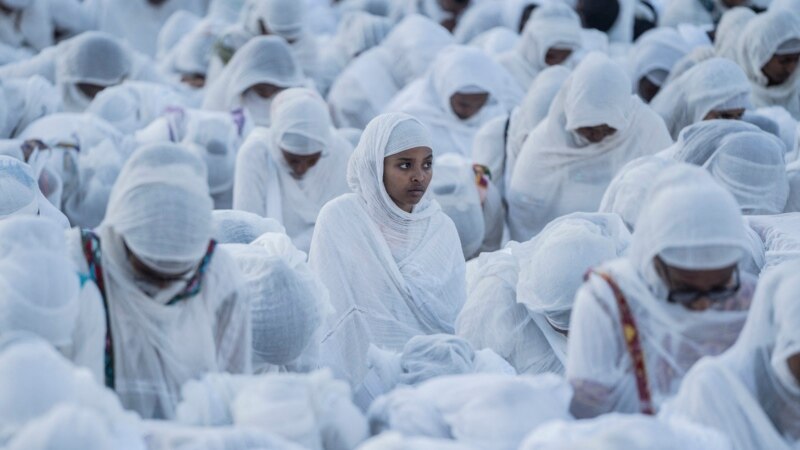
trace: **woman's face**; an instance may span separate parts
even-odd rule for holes
[[[705,116],[703,120],[725,119],[730,120],[739,120],[743,117],[745,110],[744,108],[736,108],[738,109],[721,110],[711,111]]]
[[[454,93],[450,99],[450,104],[451,108],[457,117],[462,120],[466,120],[478,113],[482,107],[486,104],[489,98],[489,94],[487,93],[466,94],[462,93]]]
[[[286,89],[272,84],[266,83],[259,83],[249,88],[254,92],[260,97],[264,99],[270,99],[274,97],[278,93]]]
[[[206,78],[204,74],[196,73],[190,73],[181,75],[181,82],[188,85],[193,88],[200,89],[204,87],[205,85]]]
[[[191,270],[180,274],[164,274],[149,267],[143,262],[128,248],[127,244],[124,245],[126,255],[129,263],[130,263],[136,279],[144,281],[150,284],[164,288],[170,285],[172,283],[184,279]]]
[[[797,383],[800,384],[800,353],[793,355],[787,359],[787,364],[792,375],[794,376]]]
[[[777,86],[783,84],[790,78],[797,68],[800,57],[800,53],[792,53],[794,54],[774,55],[762,68],[762,73],[768,78],[768,86]]]
[[[657,95],[661,88],[646,77],[642,77],[638,84],[638,90],[637,92],[640,98],[646,103],[650,103],[655,96]]]
[[[656,271],[672,295],[679,296],[694,297],[694,300],[680,304],[691,311],[704,311],[711,307],[714,302],[707,294],[719,291],[731,290],[731,295],[735,294],[736,289],[731,289],[737,265],[719,269],[705,270],[689,270],[668,266],[661,258],[656,257],[654,263]]]
[[[545,64],[549,66],[557,65],[561,64],[567,60],[572,54],[572,49],[549,48],[545,56]]]
[[[598,143],[602,141],[606,138],[616,133],[617,130],[605,124],[589,127],[580,127],[574,131],[592,143]]]
[[[291,169],[291,176],[295,179],[302,179],[305,174],[313,167],[317,164],[321,157],[322,153],[320,152],[309,155],[300,155],[281,150],[284,158],[287,164]]]
[[[419,203],[426,191],[432,178],[432,150],[428,147],[416,147],[384,158],[384,167],[383,182],[388,195],[399,208],[410,213],[415,205]]]
[[[79,91],[88,98],[92,100],[101,92],[107,87],[99,85],[88,83],[77,83],[76,86]]]

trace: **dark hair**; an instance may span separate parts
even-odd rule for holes
[[[581,0],[578,4],[578,11],[582,19],[583,24],[585,28],[593,28],[605,32],[609,31],[616,21],[620,12],[620,5],[618,0]]]

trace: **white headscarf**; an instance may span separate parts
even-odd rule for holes
[[[580,48],[582,41],[580,19],[573,9],[563,3],[552,3],[543,5],[534,11],[523,31],[520,39],[516,44],[515,49],[500,56],[498,60],[513,76],[522,90],[526,90],[541,71],[546,68],[545,57],[548,51],[552,48],[572,50],[576,54]],[[569,64],[569,59],[561,64]]]
[[[765,448],[785,450],[795,448],[800,437],[800,383],[789,371],[787,359],[800,353],[800,338],[796,324],[800,317],[796,295],[799,288],[797,272],[800,268],[797,262],[789,262],[768,271],[760,280],[748,319],[736,344],[721,356],[704,359],[687,374],[677,395],[665,408],[667,415],[681,415],[695,422],[712,427],[728,435],[737,449],[750,449]]]
[[[231,60],[219,76],[208,88],[203,106],[204,109],[227,111],[243,106],[253,117],[256,124],[262,126],[269,126],[270,105],[273,99],[263,99],[248,89],[258,84],[266,83],[285,88],[302,86],[306,83],[298,64],[284,39],[274,36],[254,37],[235,53]]]
[[[430,128],[434,139],[433,151],[439,155],[452,152],[465,156],[469,154],[473,137],[480,127],[489,120],[509,111],[516,100],[511,93],[519,94],[519,89],[507,84],[508,76],[500,66],[478,49],[462,46],[452,46],[442,51],[427,74],[399,93],[387,107],[386,111],[401,111],[412,115]],[[453,112],[450,102],[451,96],[459,92],[470,93],[488,93],[489,97],[486,104],[472,117],[462,120]]]
[[[59,93],[52,84],[41,76],[34,75],[26,79],[4,79],[0,85],[1,97],[4,104],[0,113],[0,137],[7,138],[15,138],[24,131],[28,125],[45,116],[58,112],[62,109],[61,99]]]
[[[212,202],[208,192],[205,165],[199,157],[174,144],[161,144],[139,148],[125,165],[111,192],[105,219],[96,230],[100,243],[104,282],[114,346],[114,370],[115,390],[125,406],[148,418],[172,418],[178,399],[180,386],[186,381],[207,372],[228,371],[235,373],[250,370],[250,342],[249,305],[243,298],[243,284],[229,256],[220,248],[209,254],[212,228],[211,212]],[[139,277],[133,269],[125,247],[152,270],[168,274],[189,273],[179,280],[161,286]],[[200,277],[197,291],[180,300],[172,300],[187,288],[188,281],[196,274]],[[73,247],[81,245],[77,230],[69,234]],[[79,265],[89,271],[81,252],[76,253]]]
[[[673,160],[656,156],[644,156],[631,161],[620,169],[609,184],[597,211],[605,213],[614,213],[619,215],[629,229],[633,232],[643,204],[642,199],[647,197],[653,185],[653,181],[663,170],[674,164]]]
[[[19,215],[41,216],[49,219],[62,228],[69,228],[68,219],[46,199],[40,189],[32,168],[27,164],[15,158],[8,156],[0,156],[0,190],[3,194],[0,200],[0,220]]]
[[[640,80],[645,77],[653,83],[659,86],[663,86],[666,78],[674,65],[690,51],[690,46],[674,28],[656,28],[645,33],[637,39],[628,58],[628,61],[633,92],[637,93]]]
[[[795,70],[791,77],[782,84],[777,86],[767,86],[768,80],[761,70],[764,65],[773,57],[780,46],[788,41],[800,39],[800,16],[771,10],[752,18],[740,33],[748,38],[739,40],[736,52],[736,61],[742,67],[751,83],[753,91],[753,100],[756,107],[779,105],[787,109],[795,119],[800,119],[800,74],[800,70]]]
[[[218,243],[225,244],[249,244],[265,233],[285,233],[284,229],[276,220],[262,217],[255,214],[243,211],[231,210],[216,210],[212,212],[212,216],[214,227],[213,237]]]
[[[86,112],[104,119],[116,127],[122,133],[131,134],[148,125],[154,120],[159,117],[171,106],[177,107],[186,106],[187,100],[175,90],[167,86],[150,82],[128,81],[118,85],[105,89],[96,96],[86,108]]]
[[[233,207],[277,220],[284,226],[296,245],[304,251],[308,250],[319,210],[325,203],[348,190],[345,178],[346,165],[351,152],[350,144],[333,131],[329,113],[323,100],[313,91],[306,89],[290,89],[277,95],[272,105],[273,122],[271,129],[257,128],[243,144],[238,156],[234,181]],[[291,169],[283,155],[283,151],[300,155],[322,154],[319,161],[299,179],[293,178]]]
[[[71,112],[80,112],[87,108],[91,100],[77,88],[76,83],[87,83],[107,87],[119,84],[131,75],[133,70],[132,54],[126,48],[109,34],[98,32],[87,32],[70,40],[63,50],[56,55],[56,84],[60,91],[65,110]]]
[[[714,39],[714,45],[717,56],[723,57],[736,60],[736,53],[741,37],[745,35],[743,31],[747,24],[756,14],[753,10],[747,7],[735,7],[725,12],[722,16],[715,30]]]
[[[546,117],[529,135],[514,166],[507,197],[509,204],[509,223],[512,239],[522,241],[529,239],[544,227],[553,218],[576,211],[595,211],[607,186],[619,168],[634,158],[653,153],[668,146],[672,142],[662,120],[636,96],[630,93],[630,80],[621,68],[604,55],[592,53],[581,62],[562,86]],[[614,134],[595,144],[584,144],[575,131],[579,127],[596,126],[605,124],[617,130]]]
[[[699,358],[724,352],[735,341],[746,317],[755,280],[746,273],[740,273],[740,289],[734,296],[713,305],[708,311],[696,312],[667,301],[667,285],[656,273],[654,259],[657,255],[669,265],[689,270],[718,269],[738,264],[748,254],[749,246],[744,224],[733,196],[720,186],[702,169],[682,164],[665,169],[656,180],[637,222],[628,256],[602,265],[599,270],[610,275],[620,288],[635,320],[653,403],[656,408],[668,397],[676,392],[682,377]],[[567,376],[577,389],[572,411],[577,417],[593,416],[613,411],[631,413],[641,410],[633,364],[623,338],[617,302],[606,281],[592,274],[577,295],[572,315],[567,354]]]
[[[394,113],[380,116],[372,121],[365,131],[349,162],[347,179],[353,192],[328,203],[320,212],[310,252],[310,265],[329,290],[336,313],[321,345],[322,362],[356,386],[360,384],[366,369],[366,355],[370,342],[393,351],[399,351],[409,338],[419,334],[452,333],[454,320],[464,300],[464,258],[456,229],[452,222],[426,194],[410,213],[399,208],[389,196],[383,182],[384,158],[411,148],[432,146],[430,134],[420,122],[405,114]],[[345,259],[352,264],[340,264]]]
[[[677,139],[680,132],[689,125],[703,120],[709,112],[721,110],[744,109],[750,107],[751,88],[745,74],[737,64],[725,58],[711,58],[696,65],[668,84],[652,99],[651,106],[665,121],[673,139]]]
[[[363,129],[371,119],[378,115],[398,92],[426,71],[439,52],[453,42],[453,37],[445,28],[425,17],[418,15],[410,15],[397,24],[377,48],[373,48],[356,58],[342,73],[332,85],[328,98],[334,121],[337,126]]]

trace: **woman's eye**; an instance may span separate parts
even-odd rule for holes
[[[410,168],[410,164],[408,163],[402,163],[398,166],[402,169],[408,169]]]
[[[426,169],[430,169],[432,168],[432,164],[431,162],[428,162],[424,163],[423,167]]]

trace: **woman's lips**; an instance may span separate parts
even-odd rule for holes
[[[421,197],[425,194],[425,190],[421,188],[413,188],[408,190],[407,191],[408,195],[409,195],[413,197]]]

